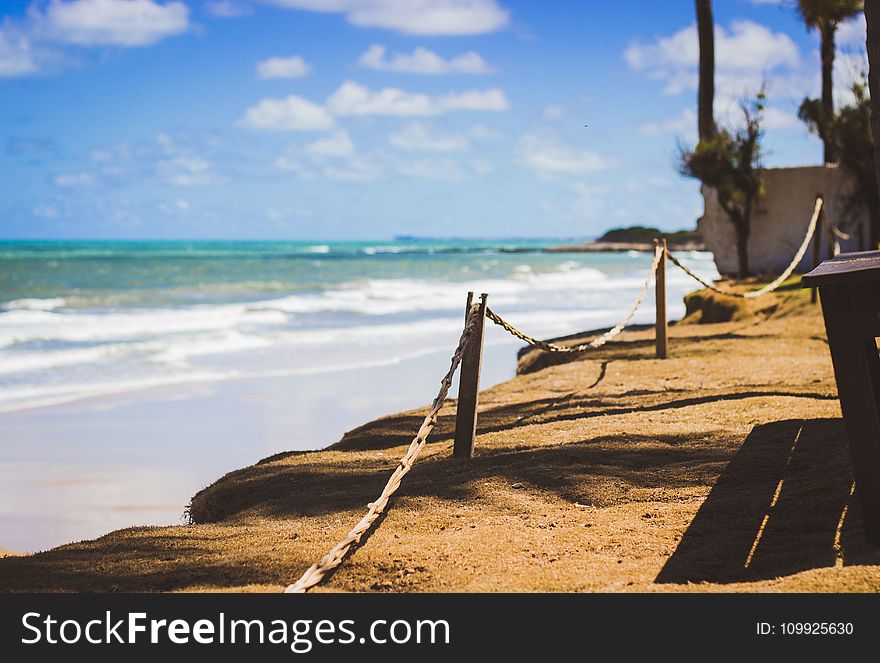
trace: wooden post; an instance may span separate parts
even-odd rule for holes
[[[656,358],[661,359],[666,359],[668,352],[667,321],[666,304],[666,277],[667,255],[667,244],[666,239],[659,240],[654,239],[655,249],[660,246],[662,254],[658,264],[655,279],[655,294],[656,316],[655,328],[656,346]]]
[[[477,412],[479,389],[479,382],[483,345],[483,334],[488,294],[482,293],[480,301],[480,313],[462,358],[459,382],[453,455],[457,458],[471,458],[473,454],[473,447],[477,423]],[[468,293],[466,313],[470,311],[473,299],[473,292]]]
[[[814,268],[818,266],[821,260],[821,239],[823,230],[824,210],[824,205],[823,205],[814,231],[813,256],[812,267]],[[811,289],[811,303],[814,304],[817,302],[817,290],[815,287]]]

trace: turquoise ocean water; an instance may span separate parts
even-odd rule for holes
[[[571,254],[545,253],[540,250],[559,241],[444,241],[410,239],[387,242],[0,242],[0,413],[70,402],[81,398],[176,383],[343,370],[352,367],[396,362],[455,344],[466,291],[489,292],[492,307],[535,334],[551,335],[614,324],[627,309],[643,281],[651,257],[644,253]],[[673,315],[680,314],[680,297],[691,285],[677,270],[670,273],[670,299]],[[683,257],[703,276],[716,275],[709,255],[690,252]],[[650,321],[653,315],[650,301],[635,320]]]
[[[641,289],[651,257],[646,253],[560,254],[540,251],[558,241],[447,241],[405,240],[388,242],[0,242],[0,547],[29,552],[132,525],[179,523],[185,504],[195,492],[229,471],[285,450],[318,448],[338,440],[344,431],[384,414],[426,404],[433,397],[460,333],[467,290],[488,293],[494,309],[533,335],[544,337],[615,325]],[[518,341],[490,325],[485,336],[482,387],[513,377]],[[669,317],[683,315],[682,295],[694,285],[682,272],[669,268]],[[680,256],[703,277],[717,274],[708,254],[687,253]],[[633,322],[654,322],[653,290]]]

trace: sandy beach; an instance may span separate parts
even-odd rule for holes
[[[789,287],[763,300],[759,309],[738,309],[731,321],[704,325],[691,318],[670,328],[671,358],[654,359],[652,330],[628,331],[604,348],[559,363],[533,351],[520,358],[517,376],[482,392],[475,459],[450,458],[455,403],[445,405],[437,430],[378,528],[319,591],[871,591],[880,590],[880,552],[864,543],[831,365],[819,307],[809,305],[808,293]],[[44,553],[0,559],[0,587],[12,591],[279,591],[334,545],[360,517],[400,458],[425,410],[419,408],[375,420],[348,432],[340,442],[322,451],[282,453],[228,474],[191,499],[192,526],[126,528],[95,540],[62,546]]]

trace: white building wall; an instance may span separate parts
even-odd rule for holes
[[[863,210],[853,219],[844,219],[845,195],[853,188],[852,178],[842,169],[833,165],[789,168],[763,169],[762,174],[765,190],[753,214],[748,247],[751,272],[757,274],[778,274],[788,265],[802,241],[812,213],[817,192],[824,194],[826,217],[838,227],[853,236],[849,241],[838,241],[842,252],[859,251],[856,229],[861,223],[866,243],[869,236],[867,211]],[[733,225],[718,204],[714,190],[705,187],[701,188],[704,199],[704,213],[696,224],[708,249],[713,253],[719,274],[734,275],[738,272],[735,229]],[[812,245],[799,265],[798,271],[805,272],[812,268],[813,250]],[[822,259],[830,257],[830,244],[823,234]]]

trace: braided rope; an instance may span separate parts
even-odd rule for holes
[[[437,423],[437,416],[447,397],[454,374],[461,362],[464,351],[472,333],[480,312],[480,304],[474,304],[470,310],[456,349],[451,359],[450,368],[442,379],[440,389],[412,442],[377,499],[369,504],[367,513],[347,534],[341,541],[316,563],[309,567],[297,581],[286,588],[284,593],[304,593],[324,580],[326,575],[341,564],[351,549],[358,544],[363,536],[372,526],[385,509],[391,497],[398,489],[404,476],[408,473],[424,447],[427,438]]]
[[[829,224],[831,231],[836,238],[844,241],[848,241],[852,239],[852,233],[847,233],[841,230],[836,226],[830,223]]]
[[[655,250],[652,264],[647,277],[637,298],[625,317],[620,323],[592,341],[572,346],[564,346],[540,340],[528,335],[517,328],[487,307],[485,316],[513,335],[530,345],[549,352],[575,353],[598,348],[602,346],[616,336],[627,326],[646,296],[652,279],[657,269],[664,250],[658,246]]]
[[[815,230],[822,211],[823,201],[822,196],[817,196],[813,213],[803,240],[794,257],[786,269],[773,281],[760,289],[743,293],[739,293],[722,289],[706,281],[685,266],[671,253],[667,252],[670,261],[706,288],[721,295],[746,299],[758,297],[776,290],[792,273],[805,254]]]

